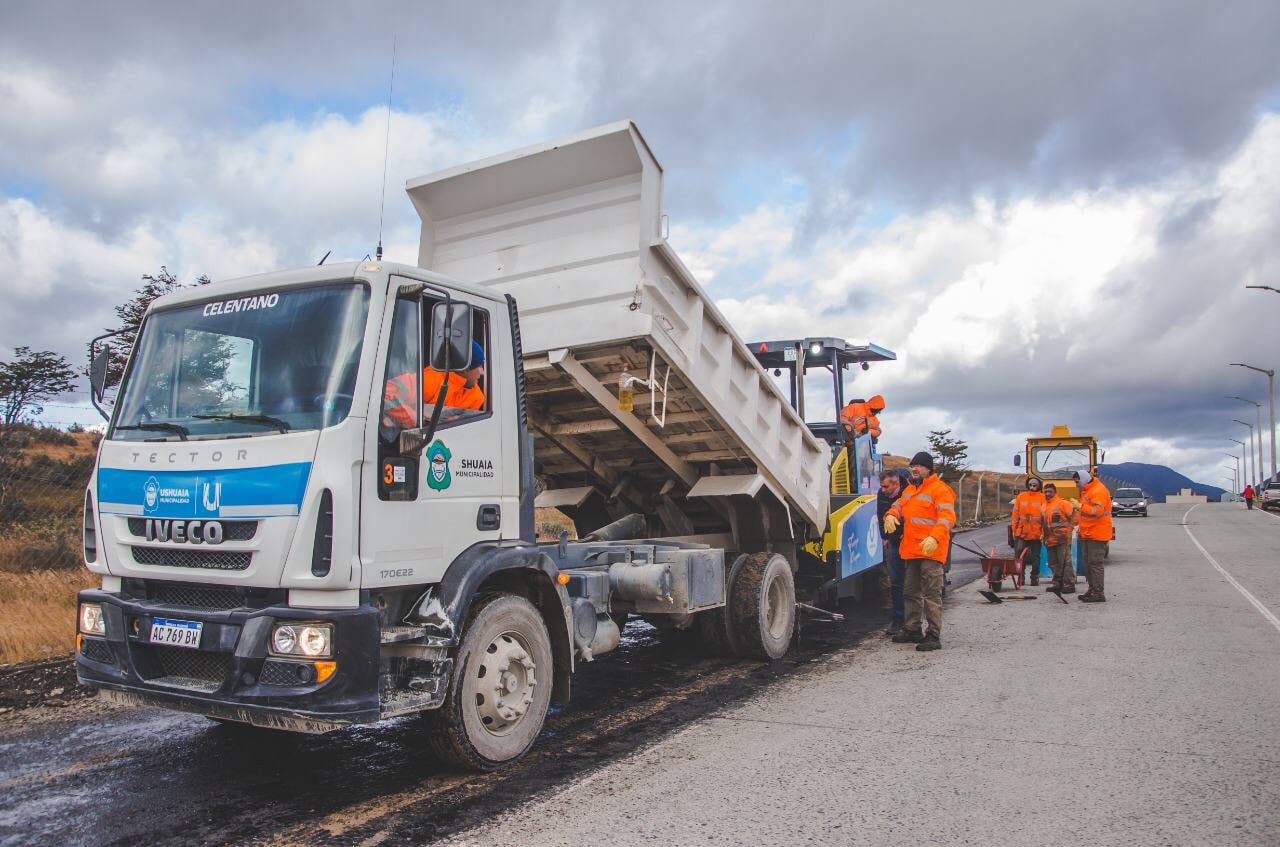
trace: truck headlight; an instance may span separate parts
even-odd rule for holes
[[[100,604],[84,603],[80,605],[79,616],[79,628],[81,633],[92,635],[105,636],[106,632],[105,620]]]
[[[270,653],[281,656],[293,656],[311,658],[328,658],[332,653],[332,624],[279,624],[272,630]]]

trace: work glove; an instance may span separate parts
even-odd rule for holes
[[[932,556],[938,547],[938,540],[931,536],[925,538],[921,545],[921,551],[926,556]]]
[[[1081,502],[1077,499],[1071,499],[1068,501],[1072,506],[1073,508],[1078,510],[1081,506]]]
[[[898,519],[892,515],[887,515],[884,520],[883,525],[884,533],[887,535],[894,533],[897,529],[899,525]]]

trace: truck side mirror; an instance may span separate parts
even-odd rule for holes
[[[443,302],[433,306],[430,329],[430,367],[438,371],[463,371],[469,369],[472,356],[472,311],[470,305],[454,301]]]
[[[97,350],[91,361],[90,370],[90,382],[92,394],[97,401],[101,402],[105,395],[110,355],[109,347],[104,346],[101,350]]]
[[[1014,467],[1021,467],[1021,458],[1022,458],[1020,454],[1015,454],[1013,461]]]

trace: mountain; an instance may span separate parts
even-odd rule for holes
[[[1220,499],[1225,490],[1215,486],[1198,483],[1166,466],[1133,462],[1099,465],[1099,474],[1112,490],[1120,483],[1140,487],[1155,500],[1162,501],[1166,495],[1177,494],[1184,488],[1191,488],[1194,494],[1206,495],[1212,502]]]

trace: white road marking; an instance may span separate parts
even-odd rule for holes
[[[1280,633],[1280,619],[1273,613],[1219,564],[1216,560],[1195,537],[1187,523],[1187,519],[1191,513],[1200,504],[1196,504],[1187,510],[1182,520],[1183,527],[1189,537],[1205,558],[1229,583],[1247,599],[1268,622]]]

